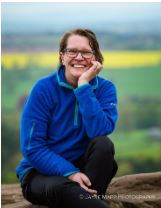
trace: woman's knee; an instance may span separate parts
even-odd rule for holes
[[[111,153],[113,156],[115,152],[114,147],[114,145],[110,138],[106,136],[98,136],[94,138],[93,141],[95,145],[97,148],[97,150],[100,150],[102,154],[103,153]]]
[[[61,193],[63,189],[64,190],[67,190],[70,186],[70,188],[74,186],[78,186],[79,184],[76,182],[72,181],[65,177],[61,176],[53,176],[50,181],[49,180],[47,185],[46,183],[46,188],[47,192],[51,193],[50,194],[54,192],[55,193]],[[52,180],[53,177],[54,180]]]

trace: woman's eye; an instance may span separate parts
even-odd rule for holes
[[[68,52],[73,53],[77,53],[77,51],[75,50],[71,50]]]

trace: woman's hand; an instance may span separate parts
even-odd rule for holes
[[[102,67],[101,63],[100,63],[97,61],[91,61],[92,65],[92,66],[79,77],[78,82],[78,86],[82,85],[83,84],[87,83],[91,80],[101,71]]]
[[[71,180],[79,183],[81,187],[91,194],[95,194],[93,195],[97,194],[97,191],[89,188],[91,185],[91,183],[89,179],[84,173],[78,172],[79,173],[75,173],[69,176],[67,176],[69,177],[67,178]]]

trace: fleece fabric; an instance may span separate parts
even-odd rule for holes
[[[101,77],[97,76],[88,83],[74,89],[71,85],[68,84],[65,78],[65,69],[62,65],[57,71],[37,81],[32,90],[24,106],[21,119],[20,139],[21,143],[21,150],[23,154],[23,158],[16,170],[17,175],[20,180],[21,181],[26,173],[33,168],[45,175],[50,175],[65,176],[78,171],[80,170],[71,163],[79,158],[85,151],[91,139],[97,136],[108,135],[114,130],[118,116],[117,111],[117,103],[116,88],[112,82]]]

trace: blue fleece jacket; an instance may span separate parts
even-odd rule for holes
[[[97,76],[87,84],[85,84],[75,89],[67,83],[64,75],[65,67],[59,67],[58,71],[48,76],[41,79],[36,83],[31,92],[25,105],[22,113],[20,134],[21,144],[21,149],[24,157],[17,168],[16,172],[19,179],[22,180],[24,176],[31,168],[35,168],[41,173],[45,175],[51,175],[66,176],[72,173],[80,170],[71,163],[81,156],[85,151],[91,139],[97,136],[110,134],[114,129],[117,118],[117,111],[116,104],[117,106],[116,90],[114,84],[110,81]]]

